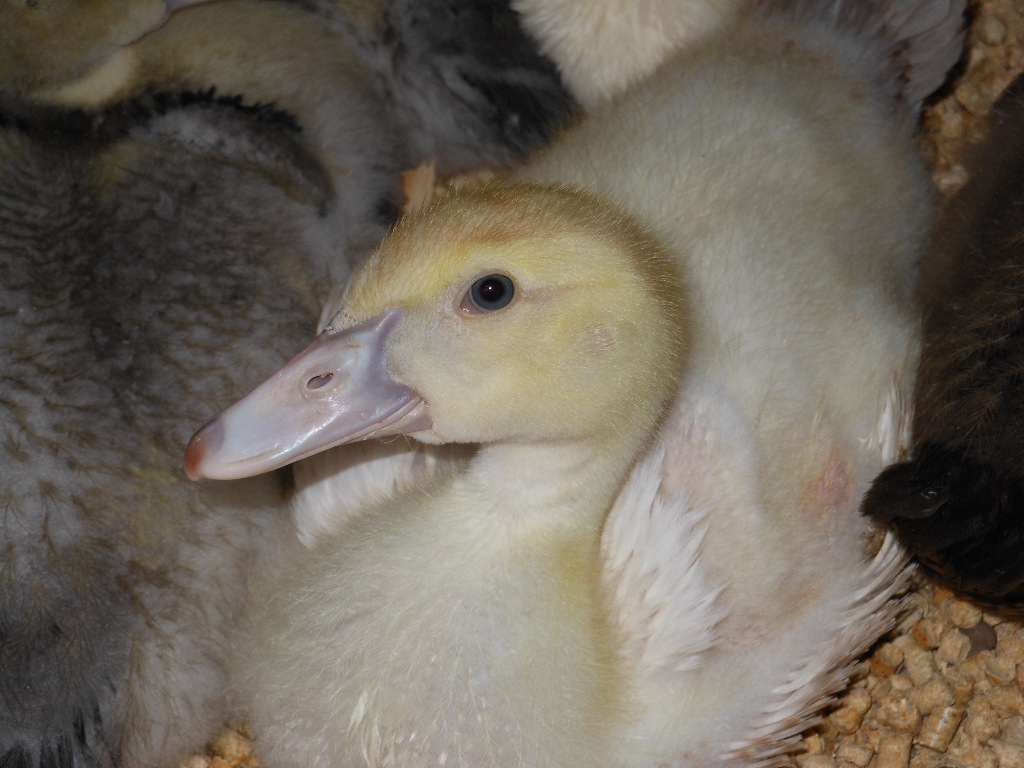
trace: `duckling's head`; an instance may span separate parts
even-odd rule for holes
[[[210,0],[0,0],[0,89],[42,101],[77,106],[89,100],[84,94],[96,91],[104,92],[118,88],[121,82],[132,77],[136,64],[129,46],[143,36],[161,26],[175,9]]]
[[[452,195],[399,224],[351,283],[342,310],[311,346],[246,398],[222,413],[194,436],[185,458],[188,475],[228,479],[266,471],[338,444],[395,433],[410,434],[421,441],[474,443],[597,440],[634,431],[641,441],[655,424],[676,382],[688,337],[680,282],[673,263],[641,226],[613,207],[581,191],[544,186],[495,184]]]

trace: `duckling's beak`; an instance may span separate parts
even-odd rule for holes
[[[184,457],[185,470],[189,478],[234,479],[264,473],[340,444],[389,435],[422,431],[432,426],[424,400],[409,387],[393,380],[387,370],[384,349],[386,340],[402,317],[402,309],[393,309],[339,332],[329,327],[312,344],[251,393],[216,416],[192,437]]]

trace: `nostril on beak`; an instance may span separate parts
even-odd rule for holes
[[[333,378],[333,373],[328,373],[316,376],[315,376],[308,380],[305,387],[310,390],[315,390],[325,387]]]

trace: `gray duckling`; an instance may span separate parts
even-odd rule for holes
[[[119,41],[117,56],[132,66],[110,69],[117,77],[79,80],[52,99],[53,91],[0,77],[0,406],[5,452],[0,490],[0,766],[170,766],[205,743],[228,715],[223,666],[249,574],[278,543],[296,535],[283,508],[287,474],[208,487],[186,483],[180,468],[180,447],[211,406],[240,396],[248,382],[275,369],[313,326],[323,300],[394,221],[399,170],[434,148],[441,168],[461,168],[472,160],[500,164],[546,135],[573,107],[552,69],[508,16],[483,14],[474,2],[463,6],[482,30],[500,18],[489,39],[522,49],[500,100],[481,85],[477,112],[432,69],[423,68],[420,89],[463,116],[459,149],[445,155],[446,134],[426,120],[419,127],[399,120],[391,102],[401,88],[384,89],[389,72],[369,69],[368,41],[346,33],[334,10],[294,3],[229,0],[179,9],[146,34]],[[407,45],[429,59],[430,43],[415,39]],[[459,4],[438,3],[445,14]]]

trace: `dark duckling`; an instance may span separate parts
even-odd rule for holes
[[[970,181],[947,205],[935,237],[932,258],[923,265],[924,344],[919,368],[914,421],[913,457],[882,472],[864,499],[864,512],[894,527],[923,564],[957,590],[989,601],[1020,604],[1024,599],[1024,300],[1024,79],[1019,79],[1009,88],[990,114],[987,138],[969,158]]]

